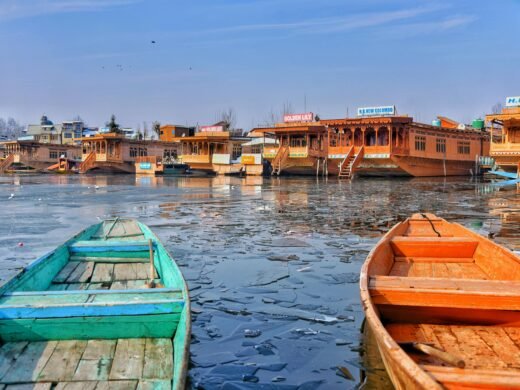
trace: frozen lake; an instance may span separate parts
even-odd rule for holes
[[[190,381],[194,388],[248,389],[257,387],[259,383],[269,384],[269,389],[355,388],[359,386],[361,369],[368,368],[368,375],[379,375],[380,370],[367,367],[360,329],[363,317],[358,290],[358,272],[369,250],[392,225],[417,211],[428,211],[466,226],[487,236],[491,231],[496,241],[512,249],[520,250],[520,195],[515,187],[499,189],[486,182],[476,182],[469,178],[441,179],[373,179],[339,182],[335,179],[295,178],[269,179],[250,177],[243,179],[226,177],[204,178],[154,178],[127,176],[64,176],[40,175],[0,177],[0,280],[4,280],[38,257],[51,250],[75,233],[103,218],[116,216],[137,218],[152,228],[179,263],[189,284],[193,303],[193,334],[191,353]],[[350,379],[338,374],[338,366],[345,367],[353,375]],[[385,380],[378,377],[372,383]]]

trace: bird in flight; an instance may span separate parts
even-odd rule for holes
[[[154,40],[152,40],[151,43],[154,44],[157,42]]]

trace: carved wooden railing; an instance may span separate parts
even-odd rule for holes
[[[286,161],[289,155],[289,147],[287,146],[280,146],[279,150],[272,163],[273,170],[272,173],[274,175],[280,175],[281,170],[283,169],[283,165]]]
[[[0,173],[4,173],[14,161],[14,154],[9,154],[4,160],[0,161]]]
[[[357,168],[363,159],[364,155],[364,146],[360,146],[362,147],[359,149],[357,154],[353,160],[351,164],[351,178],[352,176],[353,178],[355,169]]]
[[[90,152],[88,156],[85,159],[80,165],[79,170],[81,173],[85,173],[93,167],[96,161],[96,153],[94,152]]]

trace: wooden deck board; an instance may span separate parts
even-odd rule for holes
[[[116,349],[109,377],[111,380],[115,379],[119,380],[124,379],[139,379],[142,377],[144,361],[145,343],[145,339],[119,339],[117,343]]]
[[[28,343],[25,341],[21,341],[19,342],[13,342],[7,343],[1,346],[0,351],[0,379],[11,369],[11,367],[15,364],[16,360],[26,347]]]
[[[73,379],[78,381],[93,380],[108,380],[117,341],[115,340],[89,340],[86,348],[82,356],[75,373]]]
[[[54,389],[55,390],[95,390],[97,385],[97,381],[76,381],[72,382],[62,382],[58,383]]]
[[[91,282],[112,282],[114,273],[114,264],[101,263],[97,263],[95,266],[91,280]]]
[[[171,340],[167,339],[146,339],[145,354],[143,372],[143,378],[148,379],[166,379],[171,378],[173,370],[173,349]]]
[[[62,283],[66,281],[74,270],[77,268],[80,263],[78,262],[73,261],[69,261],[61,270],[56,276],[53,281],[55,283]]]
[[[15,383],[36,381],[40,373],[47,363],[55,349],[57,344],[56,340],[46,342],[35,342],[29,343],[23,351],[17,358],[15,363],[7,373],[2,377],[0,382],[5,383]]]
[[[65,341],[59,341],[46,365],[40,373],[38,379],[40,381],[50,381],[57,382],[70,381],[73,377],[79,362],[87,344],[87,341],[75,340],[69,340]]]
[[[88,262],[80,262],[78,265],[65,281],[68,283],[84,283],[90,280],[94,267],[94,263]]]

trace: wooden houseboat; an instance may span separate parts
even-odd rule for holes
[[[192,170],[197,171],[201,171],[212,174],[238,174],[243,171],[243,166],[240,160],[242,153],[242,144],[250,140],[248,138],[231,136],[230,132],[224,130],[222,126],[209,126],[200,128],[203,130],[192,136],[180,137],[175,137],[171,140],[179,146],[179,160],[189,165]]]
[[[354,175],[367,176],[404,176],[412,177],[472,175],[476,173],[478,158],[489,154],[489,135],[483,131],[471,129],[446,128],[414,122],[412,117],[404,116],[379,116],[322,120],[317,122],[283,123],[270,128],[257,128],[255,131],[274,135],[279,142],[279,146],[270,147],[264,155],[273,165],[273,173],[337,175],[341,178],[350,178]]]
[[[83,173],[94,171],[116,172],[123,173],[136,173],[135,165],[136,161],[139,157],[153,156],[163,158],[177,157],[178,153],[178,143],[144,140],[134,140],[126,138],[123,134],[111,133],[106,133],[82,139],[82,163],[80,166],[80,172]]]
[[[493,137],[490,147],[490,155],[495,160],[495,164],[501,169],[507,172],[511,172],[520,175],[520,106],[515,107],[505,107],[500,114],[486,115],[486,119],[491,125],[492,132],[497,125],[501,133],[499,137]]]
[[[0,174],[10,172],[41,171],[50,170],[58,164],[60,159],[77,160],[79,161],[81,157],[81,149],[79,146],[60,144],[40,143],[32,141],[19,141],[10,141],[2,142],[2,147],[3,159],[0,159]]]

